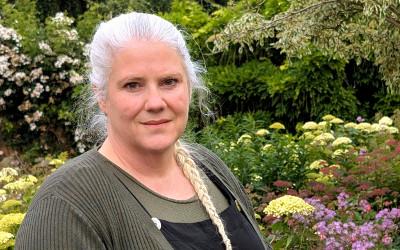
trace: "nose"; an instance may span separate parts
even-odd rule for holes
[[[166,103],[160,90],[156,87],[149,87],[147,90],[145,105],[144,107],[146,111],[151,112],[158,112],[164,110],[165,106],[166,108]]]

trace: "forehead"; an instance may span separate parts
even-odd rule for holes
[[[113,54],[113,64],[118,63],[122,63],[135,64],[136,66],[145,65],[150,63],[157,64],[161,64],[167,66],[171,68],[176,67],[181,68],[184,66],[183,59],[178,50],[169,44],[165,42],[153,40],[141,39],[133,39],[122,44],[122,46],[116,49]]]

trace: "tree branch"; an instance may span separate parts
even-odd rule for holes
[[[271,27],[272,27],[274,23],[278,23],[279,22],[286,19],[289,19],[297,15],[308,11],[314,9],[318,8],[326,4],[336,3],[339,1],[337,0],[329,0],[327,1],[319,2],[313,5],[311,5],[299,10],[291,12],[279,18],[272,21],[271,22]]]
[[[393,5],[390,5],[389,8],[389,10],[393,12],[397,17],[400,17],[400,11],[396,9]]]
[[[400,21],[397,20],[391,17],[387,16],[386,15],[385,20],[397,27],[400,28]]]

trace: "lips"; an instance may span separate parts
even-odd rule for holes
[[[142,124],[147,125],[160,125],[166,123],[167,123],[171,120],[165,119],[162,119],[158,120],[151,120],[143,122]]]

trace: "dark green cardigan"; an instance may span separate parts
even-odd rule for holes
[[[100,155],[97,150],[93,149],[71,160],[46,179],[31,204],[17,234],[15,249],[103,249],[172,249],[171,246],[146,213],[142,207],[123,185],[116,178],[113,174],[110,167],[112,163]],[[200,145],[191,145],[191,154],[197,163],[202,165],[220,179],[239,203],[247,217],[258,234],[262,238],[258,228],[250,202],[241,185],[221,160],[215,155]],[[266,243],[265,248],[271,249]]]

